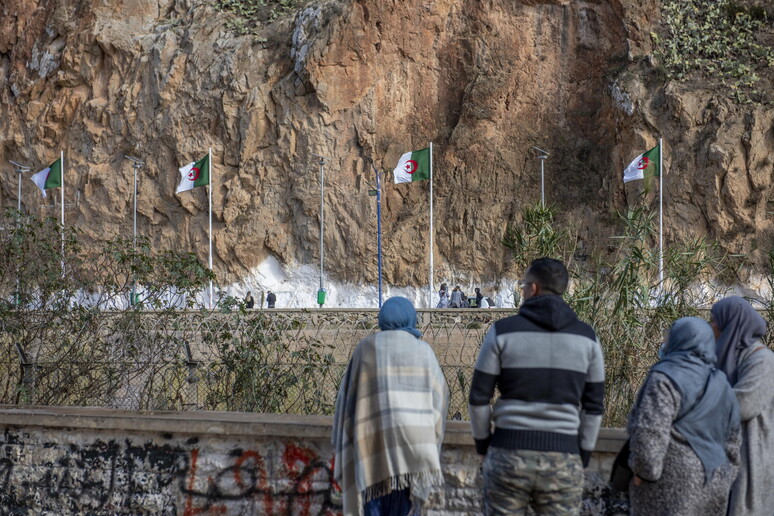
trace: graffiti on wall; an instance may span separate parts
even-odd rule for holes
[[[279,463],[279,474],[274,479],[268,474],[266,460],[255,450],[235,450],[233,464],[212,475],[206,475],[206,480],[198,477],[199,449],[191,449],[189,465],[184,492],[186,496],[184,516],[203,514],[226,514],[230,512],[229,501],[242,502],[243,509],[251,509],[253,514],[265,514],[309,516],[315,515],[330,516],[341,514],[340,489],[333,479],[333,459],[324,461],[313,450],[291,442],[284,445]]]
[[[254,514],[308,516],[332,516],[341,514],[340,490],[333,479],[333,458],[325,459],[312,447],[294,441],[264,443],[256,449],[229,448],[215,451],[201,446],[195,437],[179,444],[148,442],[139,444],[126,440],[94,440],[86,444],[41,442],[27,433],[6,429],[0,447],[0,514],[17,513],[20,509],[60,513],[200,515]]]

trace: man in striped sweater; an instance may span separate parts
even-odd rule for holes
[[[469,397],[471,425],[478,453],[485,456],[483,467],[485,515],[525,514],[530,504],[537,514],[577,514],[580,508],[584,478],[583,469],[587,464],[597,439],[603,411],[604,371],[602,351],[594,330],[579,319],[562,297],[569,280],[565,266],[558,260],[542,258],[532,262],[519,284],[522,291],[523,303],[517,315],[498,320],[485,336],[476,364]],[[493,408],[490,404],[496,386],[501,393]]]

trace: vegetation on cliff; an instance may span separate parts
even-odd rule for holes
[[[774,9],[769,13],[764,7],[757,5],[746,5],[728,0],[662,0],[662,31],[652,33],[658,48],[657,54],[661,59],[669,77],[678,80],[685,80],[698,77],[712,81],[719,80],[722,85],[730,89],[731,96],[739,103],[770,103],[774,101],[771,92],[759,75],[762,71],[774,67],[773,31],[771,26]]]
[[[295,10],[309,1],[307,0],[216,0],[216,6],[219,10],[230,13],[234,16],[227,22],[227,27],[239,35],[250,35],[258,42],[264,41],[262,34],[262,24],[274,20]]]

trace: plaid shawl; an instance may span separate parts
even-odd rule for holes
[[[440,451],[445,425],[449,394],[447,384],[430,345],[405,331],[394,330],[381,332],[363,339],[354,351],[338,393],[332,439],[335,452],[334,477],[342,489],[344,515],[361,515],[364,503],[397,490],[410,487],[413,508],[420,509],[432,486],[444,484],[440,461]]]

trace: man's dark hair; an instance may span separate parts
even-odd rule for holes
[[[563,295],[567,288],[569,280],[569,275],[567,269],[561,261],[555,259],[543,257],[535,260],[531,263],[527,271],[527,279],[532,280],[541,286],[541,290],[558,295]]]

